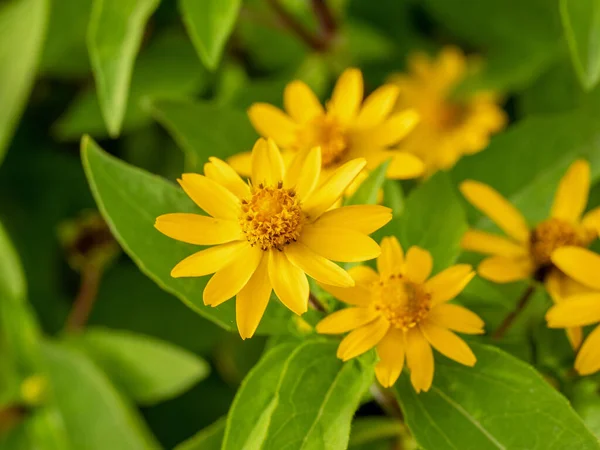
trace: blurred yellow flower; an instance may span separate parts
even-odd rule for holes
[[[355,266],[348,271],[356,283],[354,287],[340,287],[319,283],[325,290],[342,301],[354,306],[336,312],[323,319],[317,326],[317,332],[325,334],[337,334],[352,331],[342,341],[338,349],[338,357],[345,361],[355,357],[376,346],[380,361],[376,367],[376,376],[384,387],[392,386],[400,375],[406,358],[411,374],[411,381],[416,391],[427,391],[432,383],[434,372],[434,360],[431,346],[448,357],[464,365],[474,366],[476,358],[466,343],[450,330],[471,334],[483,333],[484,322],[474,313],[458,305],[446,303],[461,292],[475,275],[470,265],[463,264],[455,265],[428,279],[432,269],[432,258],[429,252],[418,247],[411,247],[405,256],[399,243],[395,237],[386,237],[381,242],[381,255],[377,261],[378,274],[368,266]]]
[[[386,175],[390,178],[397,179],[415,178],[422,174],[424,167],[420,159],[410,154],[390,149],[412,130],[418,121],[418,115],[412,110],[408,109],[394,113],[393,109],[400,89],[392,85],[381,86],[363,101],[363,80],[361,72],[357,69],[352,68],[346,70],[339,78],[330,99],[324,108],[310,88],[302,81],[294,81],[287,85],[284,94],[285,112],[274,106],[264,103],[254,103],[247,112],[253,125],[261,136],[272,138],[284,152],[284,159],[291,159],[291,154],[305,151],[317,146],[322,148],[322,174],[325,178],[334,170],[354,158],[365,158],[368,170],[374,169],[386,160],[392,159]],[[242,175],[250,175],[250,153],[242,153],[229,159],[229,163]]]
[[[382,206],[364,205],[330,209],[365,165],[364,159],[355,159],[341,166],[323,183],[317,187],[321,169],[321,150],[317,148],[304,152],[286,170],[279,150],[272,140],[259,139],[253,149],[251,184],[246,184],[228,164],[216,158],[210,158],[204,169],[204,174],[184,174],[179,182],[191,199],[210,216],[183,213],[167,214],[157,218],[155,226],[162,233],[174,239],[192,244],[213,246],[188,257],[175,266],[170,274],[174,277],[197,277],[215,273],[205,287],[203,298],[205,305],[216,306],[236,295],[236,321],[241,337],[245,339],[253,335],[261,319],[273,290],[284,305],[297,314],[307,311],[309,288],[306,274],[319,281],[338,286],[353,286],[354,282],[347,272],[331,261],[354,262],[376,258],[380,253],[380,248],[368,235],[391,220],[391,210]]]
[[[600,256],[584,248],[570,246],[566,246],[555,251],[552,255],[552,262],[563,272],[587,288],[588,292],[572,295],[563,302],[557,304],[550,308],[546,316],[549,328],[565,328],[582,327],[600,322]],[[582,375],[588,375],[600,370],[600,326],[597,326],[587,337],[577,355],[575,362],[575,370]]]
[[[418,156],[426,164],[426,173],[430,175],[436,171],[449,169],[464,155],[477,153],[486,147],[492,134],[504,128],[508,119],[493,94],[488,92],[476,92],[463,99],[453,98],[453,91],[467,76],[467,60],[460,49],[453,47],[445,47],[436,59],[432,60],[424,53],[413,54],[409,59],[409,74],[401,74],[393,76],[390,81],[401,89],[396,105],[397,110],[412,108],[417,111],[421,120],[416,127],[402,142],[399,148]]]
[[[600,230],[600,208],[595,209],[582,216],[587,203],[590,184],[590,166],[585,160],[577,160],[570,167],[560,182],[554,200],[549,218],[541,222],[531,230],[522,214],[495,190],[483,183],[467,180],[460,185],[461,191],[468,201],[493,221],[508,237],[475,230],[468,230],[462,239],[461,246],[466,250],[491,255],[483,260],[478,267],[478,273],[481,277],[497,283],[508,283],[532,277],[545,283],[546,288],[555,303],[561,302],[570,295],[586,289],[561,273],[552,263],[551,256],[554,251],[564,246],[575,246],[586,247],[597,237]],[[574,349],[580,345],[582,336],[580,327],[568,330],[569,339]]]

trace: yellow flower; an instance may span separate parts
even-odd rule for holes
[[[483,260],[478,267],[478,273],[481,277],[497,283],[506,283],[531,278],[544,282],[547,290],[555,303],[563,301],[565,297],[582,289],[577,283],[571,280],[553,266],[551,256],[556,249],[571,245],[585,247],[598,237],[600,226],[600,208],[594,209],[581,217],[587,203],[590,184],[590,173],[589,164],[583,160],[578,160],[571,165],[559,184],[551,210],[550,217],[530,229],[521,213],[495,190],[484,184],[474,181],[464,181],[459,188],[468,201],[485,214],[509,236],[507,237],[471,229],[464,236],[460,245],[466,250],[491,255]],[[575,328],[568,331],[569,340],[575,349],[581,344],[581,329]]]
[[[600,322],[600,256],[584,248],[570,246],[566,246],[555,251],[552,255],[552,261],[559,269],[584,286],[589,291],[569,296],[564,302],[557,304],[550,308],[546,316],[549,328],[565,328],[582,327]],[[600,326],[597,326],[586,338],[577,355],[575,362],[575,370],[582,375],[588,375],[600,370]]]
[[[488,92],[477,92],[461,100],[453,98],[453,91],[467,76],[467,60],[460,49],[453,47],[445,47],[436,59],[432,61],[425,53],[416,53],[409,58],[410,73],[395,76],[390,80],[400,88],[396,109],[414,108],[418,113],[421,120],[416,127],[401,144],[400,148],[417,156],[425,162],[427,174],[451,168],[462,156],[476,153],[484,149],[488,144],[490,136],[505,127],[507,120],[506,115],[498,105],[495,96]]]
[[[450,267],[428,280],[432,269],[432,258],[429,252],[418,247],[411,247],[405,257],[397,238],[387,237],[381,241],[381,255],[377,261],[378,274],[367,266],[355,266],[348,271],[357,284],[353,287],[338,287],[319,283],[323,288],[337,298],[353,306],[336,312],[323,319],[317,326],[317,332],[327,334],[351,333],[342,340],[337,353],[338,357],[345,361],[355,357],[376,346],[380,361],[376,367],[376,376],[384,387],[392,386],[401,373],[405,358],[411,373],[411,382],[417,392],[429,390],[433,379],[434,365],[432,347],[457,362],[470,366],[475,364],[476,358],[466,343],[450,330],[471,334],[482,334],[484,323],[477,315],[458,305],[446,303],[462,291],[475,274],[470,265],[461,264]]]
[[[271,137],[284,152],[284,159],[291,159],[292,154],[320,146],[322,150],[322,174],[325,178],[334,170],[354,158],[366,158],[368,170],[375,168],[385,161],[391,158],[387,176],[394,179],[406,179],[421,176],[424,167],[422,162],[411,154],[389,150],[396,144],[417,124],[418,116],[411,110],[392,113],[399,91],[395,85],[385,85],[377,89],[363,102],[363,81],[361,72],[357,69],[347,69],[340,77],[334,89],[331,99],[324,108],[309,87],[301,81],[294,81],[288,84],[284,92],[285,112],[270,104],[254,103],[247,112],[254,127],[263,137]],[[243,153],[230,158],[229,163],[242,175],[250,175],[250,158],[248,153]]]
[[[204,167],[204,174],[183,174],[179,183],[192,200],[210,216],[183,213],[167,214],[157,218],[155,228],[169,237],[191,244],[212,246],[188,257],[175,266],[170,274],[174,277],[198,277],[214,273],[203,291],[204,304],[215,307],[236,295],[236,321],[241,337],[245,339],[253,335],[261,319],[273,290],[282,303],[298,315],[306,312],[309,290],[306,274],[319,281],[338,286],[352,286],[354,282],[347,272],[331,261],[354,262],[376,258],[380,253],[380,248],[368,235],[391,220],[391,211],[383,206],[365,205],[330,209],[365,165],[365,160],[356,159],[344,164],[317,188],[321,167],[321,151],[317,147],[305,153],[301,162],[294,161],[286,172],[278,147],[272,140],[259,139],[253,149],[251,184],[246,184],[227,163],[213,157]]]

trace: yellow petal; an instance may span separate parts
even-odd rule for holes
[[[590,289],[570,278],[562,272],[556,268],[551,270],[544,280],[544,284],[547,291],[554,303],[560,303],[568,300],[572,295],[583,293],[589,293]],[[581,327],[571,327],[565,329],[566,335],[573,349],[576,350],[580,347],[583,339],[583,332]]]
[[[347,123],[356,116],[363,99],[363,79],[359,69],[351,68],[344,71],[337,81],[330,101],[327,108],[343,123]]]
[[[401,329],[390,328],[387,333],[377,346],[377,353],[380,360],[375,368],[377,378],[381,385],[386,388],[391,387],[396,381],[402,372],[405,356],[405,342],[404,333]]]
[[[546,319],[550,328],[559,328],[588,325],[600,322],[600,293],[588,293],[586,294],[580,294],[571,296],[563,302],[556,304],[549,309],[546,315]]]
[[[581,223],[584,228],[595,231],[596,236],[600,235],[600,207],[598,207],[592,210],[591,210],[584,215]]]
[[[571,327],[565,329],[566,336],[573,350],[579,349],[583,340],[583,329],[580,327]]]
[[[308,122],[319,116],[324,114],[324,110],[318,99],[311,89],[302,81],[295,80],[288,84],[284,91],[284,106],[289,115],[297,122],[303,123]]]
[[[269,253],[269,277],[276,295],[284,305],[296,314],[300,315],[306,312],[308,307],[309,288],[308,281],[304,272],[288,260],[284,253],[278,250],[271,250]]]
[[[423,175],[425,168],[424,162],[416,156],[405,152],[392,151],[388,152],[392,158],[386,174],[387,178],[394,179],[411,179]]]
[[[529,260],[525,259],[512,259],[500,256],[493,256],[483,260],[479,265],[477,271],[479,276],[496,283],[510,283],[528,278],[533,273],[533,267]]]
[[[171,238],[184,242],[197,245],[213,245],[225,243],[243,238],[243,234],[237,221],[230,220],[216,219],[212,217],[196,214],[180,213],[164,214],[157,218],[154,226],[158,231]]]
[[[528,242],[529,236],[529,230],[526,222],[523,216],[518,210],[496,191],[491,187],[479,182],[468,180],[460,184],[460,189],[462,193],[469,202],[487,216],[495,223],[507,234],[519,242],[524,243]]]
[[[587,203],[590,186],[590,168],[588,162],[584,160],[576,160],[569,168],[567,172],[561,180],[555,196],[551,211],[551,217],[561,219],[570,222],[577,222],[585,209]]]
[[[272,139],[265,140],[261,138],[256,143],[252,152],[252,179],[253,185],[258,186],[262,184],[269,186],[274,186],[283,181],[284,165],[281,153]]]
[[[449,303],[444,303],[434,306],[427,317],[427,321],[448,329],[459,332],[469,334],[484,334],[484,322],[479,316],[467,309],[461,306]]]
[[[570,277],[579,282],[587,286],[596,290],[600,290],[600,256],[587,249],[576,247],[566,246],[568,247],[562,247],[554,251],[551,256],[552,262],[561,270]]]
[[[219,270],[211,277],[206,286],[203,293],[204,304],[214,307],[228,300],[238,294],[248,281],[255,271],[263,255],[262,251],[253,247],[246,243],[246,246],[239,252],[231,262]]]
[[[336,264],[317,254],[300,242],[295,242],[285,247],[284,251],[289,261],[310,276],[319,282],[329,285],[344,287],[350,287],[354,286],[354,280],[346,271]]]
[[[230,263],[241,251],[247,247],[247,241],[237,241],[212,247],[195,253],[181,261],[172,269],[171,276],[175,278],[184,277],[198,277],[214,273]]]
[[[303,209],[313,221],[330,208],[343,194],[346,189],[366,165],[366,161],[360,158],[349,161],[334,171],[332,175],[306,200]]]
[[[377,125],[387,118],[392,111],[396,102],[398,95],[400,89],[396,86],[391,84],[387,84],[380,87],[367,97],[355,121],[354,126],[361,128],[370,128]]]
[[[375,241],[365,234],[350,229],[325,227],[313,225],[308,225],[303,228],[299,241],[307,246],[316,253],[330,260],[341,262],[359,262],[376,258],[381,253],[380,248]]]
[[[419,121],[419,115],[415,110],[409,109],[394,114],[373,130],[371,143],[373,147],[377,148],[386,147],[396,144],[409,133],[412,131]]]
[[[355,283],[367,286],[375,282],[378,282],[380,278],[378,275],[371,267],[362,265],[358,265],[350,268],[348,272],[355,281]]]
[[[202,209],[210,215],[217,218],[237,220],[241,212],[240,201],[236,196],[223,186],[212,180],[202,175],[196,174],[183,174],[181,180],[178,180],[183,189],[190,198]]]
[[[370,234],[382,227],[392,219],[392,209],[378,205],[353,205],[349,206],[333,209],[324,213],[313,225],[319,226],[337,228],[348,228],[366,234]]]
[[[244,182],[236,172],[230,165],[216,157],[209,157],[209,163],[204,165],[204,169],[205,175],[228,189],[236,196],[240,198],[248,197],[250,194],[250,190],[248,184]]]
[[[424,391],[428,391],[432,384],[434,372],[434,362],[433,353],[430,345],[418,327],[414,327],[406,333],[406,360],[411,373],[411,382],[417,393]]]
[[[447,329],[425,321],[419,325],[425,337],[435,349],[447,357],[464,365],[473,367],[477,359],[467,344],[455,334]]]
[[[457,264],[446,269],[430,279],[425,284],[426,289],[431,293],[431,300],[433,304],[445,302],[454,298],[465,288],[475,275],[471,265],[465,264]]]
[[[527,248],[504,237],[477,230],[469,230],[462,236],[461,247],[465,250],[485,254],[495,255],[509,257],[514,257],[525,256],[527,253]]]
[[[575,363],[575,368],[580,375],[588,375],[600,370],[600,327],[596,327],[588,336],[582,346],[577,356]]]
[[[405,276],[411,281],[415,283],[424,283],[431,273],[433,263],[431,255],[428,251],[416,246],[412,246],[408,251],[406,255],[406,261]]]
[[[382,279],[388,278],[395,273],[397,275],[402,273],[404,265],[404,254],[401,246],[396,237],[390,236],[388,237],[384,237],[381,242],[381,254],[377,259],[377,269]]]
[[[250,121],[259,134],[264,137],[271,137],[280,146],[284,148],[292,146],[296,140],[297,125],[293,122],[291,118],[278,108],[266,103],[255,103],[249,108],[248,113]]]
[[[318,283],[320,287],[337,299],[349,304],[356,306],[367,307],[371,304],[371,291],[365,286],[356,284],[355,286],[346,288],[319,283]]]
[[[343,339],[338,348],[337,357],[345,361],[360,355],[376,346],[385,335],[389,328],[389,323],[385,318],[381,317],[361,327],[356,329]]]
[[[335,312],[329,315],[319,322],[316,327],[317,332],[323,334],[341,334],[353,330],[369,323],[381,315],[374,308],[364,308],[358,307],[356,308],[346,308]]]
[[[303,163],[299,171],[295,180],[292,180],[290,176],[293,172],[286,173],[286,182],[284,182],[284,186],[294,189],[299,199],[303,201],[311,195],[318,183],[321,172],[321,151],[320,147],[315,147],[309,151],[303,159]]]
[[[298,151],[293,152],[289,163],[286,168],[284,179],[284,187],[289,188],[295,188],[300,178],[300,174],[304,166],[305,161],[308,155],[314,149],[310,148],[306,148]]]
[[[243,152],[232,156],[227,159],[227,163],[239,174],[245,177],[250,177],[252,172],[252,152]]]
[[[254,334],[268,304],[272,289],[268,273],[268,258],[264,253],[261,261],[249,281],[236,296],[236,321],[239,333],[242,339],[251,338]]]

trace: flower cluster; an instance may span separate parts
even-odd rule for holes
[[[179,182],[184,191],[208,215],[181,213],[166,214],[157,218],[155,227],[170,238],[206,247],[179,262],[170,273],[174,277],[198,277],[213,274],[203,291],[204,304],[215,307],[235,296],[237,327],[243,340],[255,334],[272,294],[297,315],[307,312],[310,294],[308,276],[335,298],[351,306],[324,317],[315,328],[322,334],[350,333],[340,342],[337,356],[345,362],[375,347],[379,359],[375,375],[384,388],[394,385],[406,363],[416,392],[429,390],[434,374],[433,349],[462,364],[473,367],[477,360],[470,347],[454,333],[483,334],[485,324],[474,312],[451,302],[476,275],[469,264],[456,264],[432,276],[433,260],[428,250],[413,246],[405,254],[396,237],[385,237],[380,245],[368,236],[392,220],[391,209],[378,205],[341,206],[343,197],[351,194],[372,169],[389,160],[387,179],[422,178],[451,167],[460,157],[485,149],[491,134],[503,128],[507,120],[494,95],[484,92],[457,99],[453,91],[467,74],[467,60],[459,50],[447,47],[435,61],[419,53],[410,60],[410,74],[396,75],[365,98],[361,71],[350,68],[341,75],[324,107],[307,85],[295,80],[286,87],[283,96],[285,111],[265,103],[252,104],[247,114],[260,136],[251,152],[237,154],[226,161],[211,157],[202,174],[183,174]],[[583,216],[589,188],[589,165],[583,160],[574,163],[561,182],[549,218],[531,228],[521,214],[494,189],[476,181],[463,181],[460,188],[466,199],[495,222],[508,237],[470,229],[462,240],[463,249],[489,255],[476,270],[482,278],[501,283],[527,279],[543,282],[556,304],[547,314],[550,327],[565,327],[575,350],[582,344],[582,326],[600,321],[600,257],[585,249],[600,232],[600,209]],[[583,374],[600,369],[600,327],[591,334],[579,352],[575,368]],[[377,271],[362,263],[346,270],[335,262],[360,263],[376,258]]]

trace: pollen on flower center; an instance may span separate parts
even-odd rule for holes
[[[392,275],[386,280],[373,283],[373,305],[390,323],[393,327],[406,330],[415,326],[428,315],[431,308],[431,295],[424,290],[423,286],[406,280],[400,275]]]
[[[585,234],[580,232],[571,224],[565,221],[555,218],[551,218],[540,223],[533,231],[530,238],[530,252],[535,263],[539,267],[545,267],[551,265],[551,255],[554,250],[564,246],[585,246],[591,241]]]
[[[342,126],[335,117],[325,115],[314,119],[311,127],[312,143],[315,146],[320,146],[322,153],[322,167],[326,168],[340,162],[346,153],[349,147],[349,143],[348,138]]]
[[[252,246],[257,245],[263,250],[274,248],[282,250],[284,246],[298,239],[304,220],[302,209],[293,189],[284,189],[281,182],[275,187],[261,185],[253,188],[251,198],[242,200],[242,213],[239,219],[241,227],[248,241]]]

